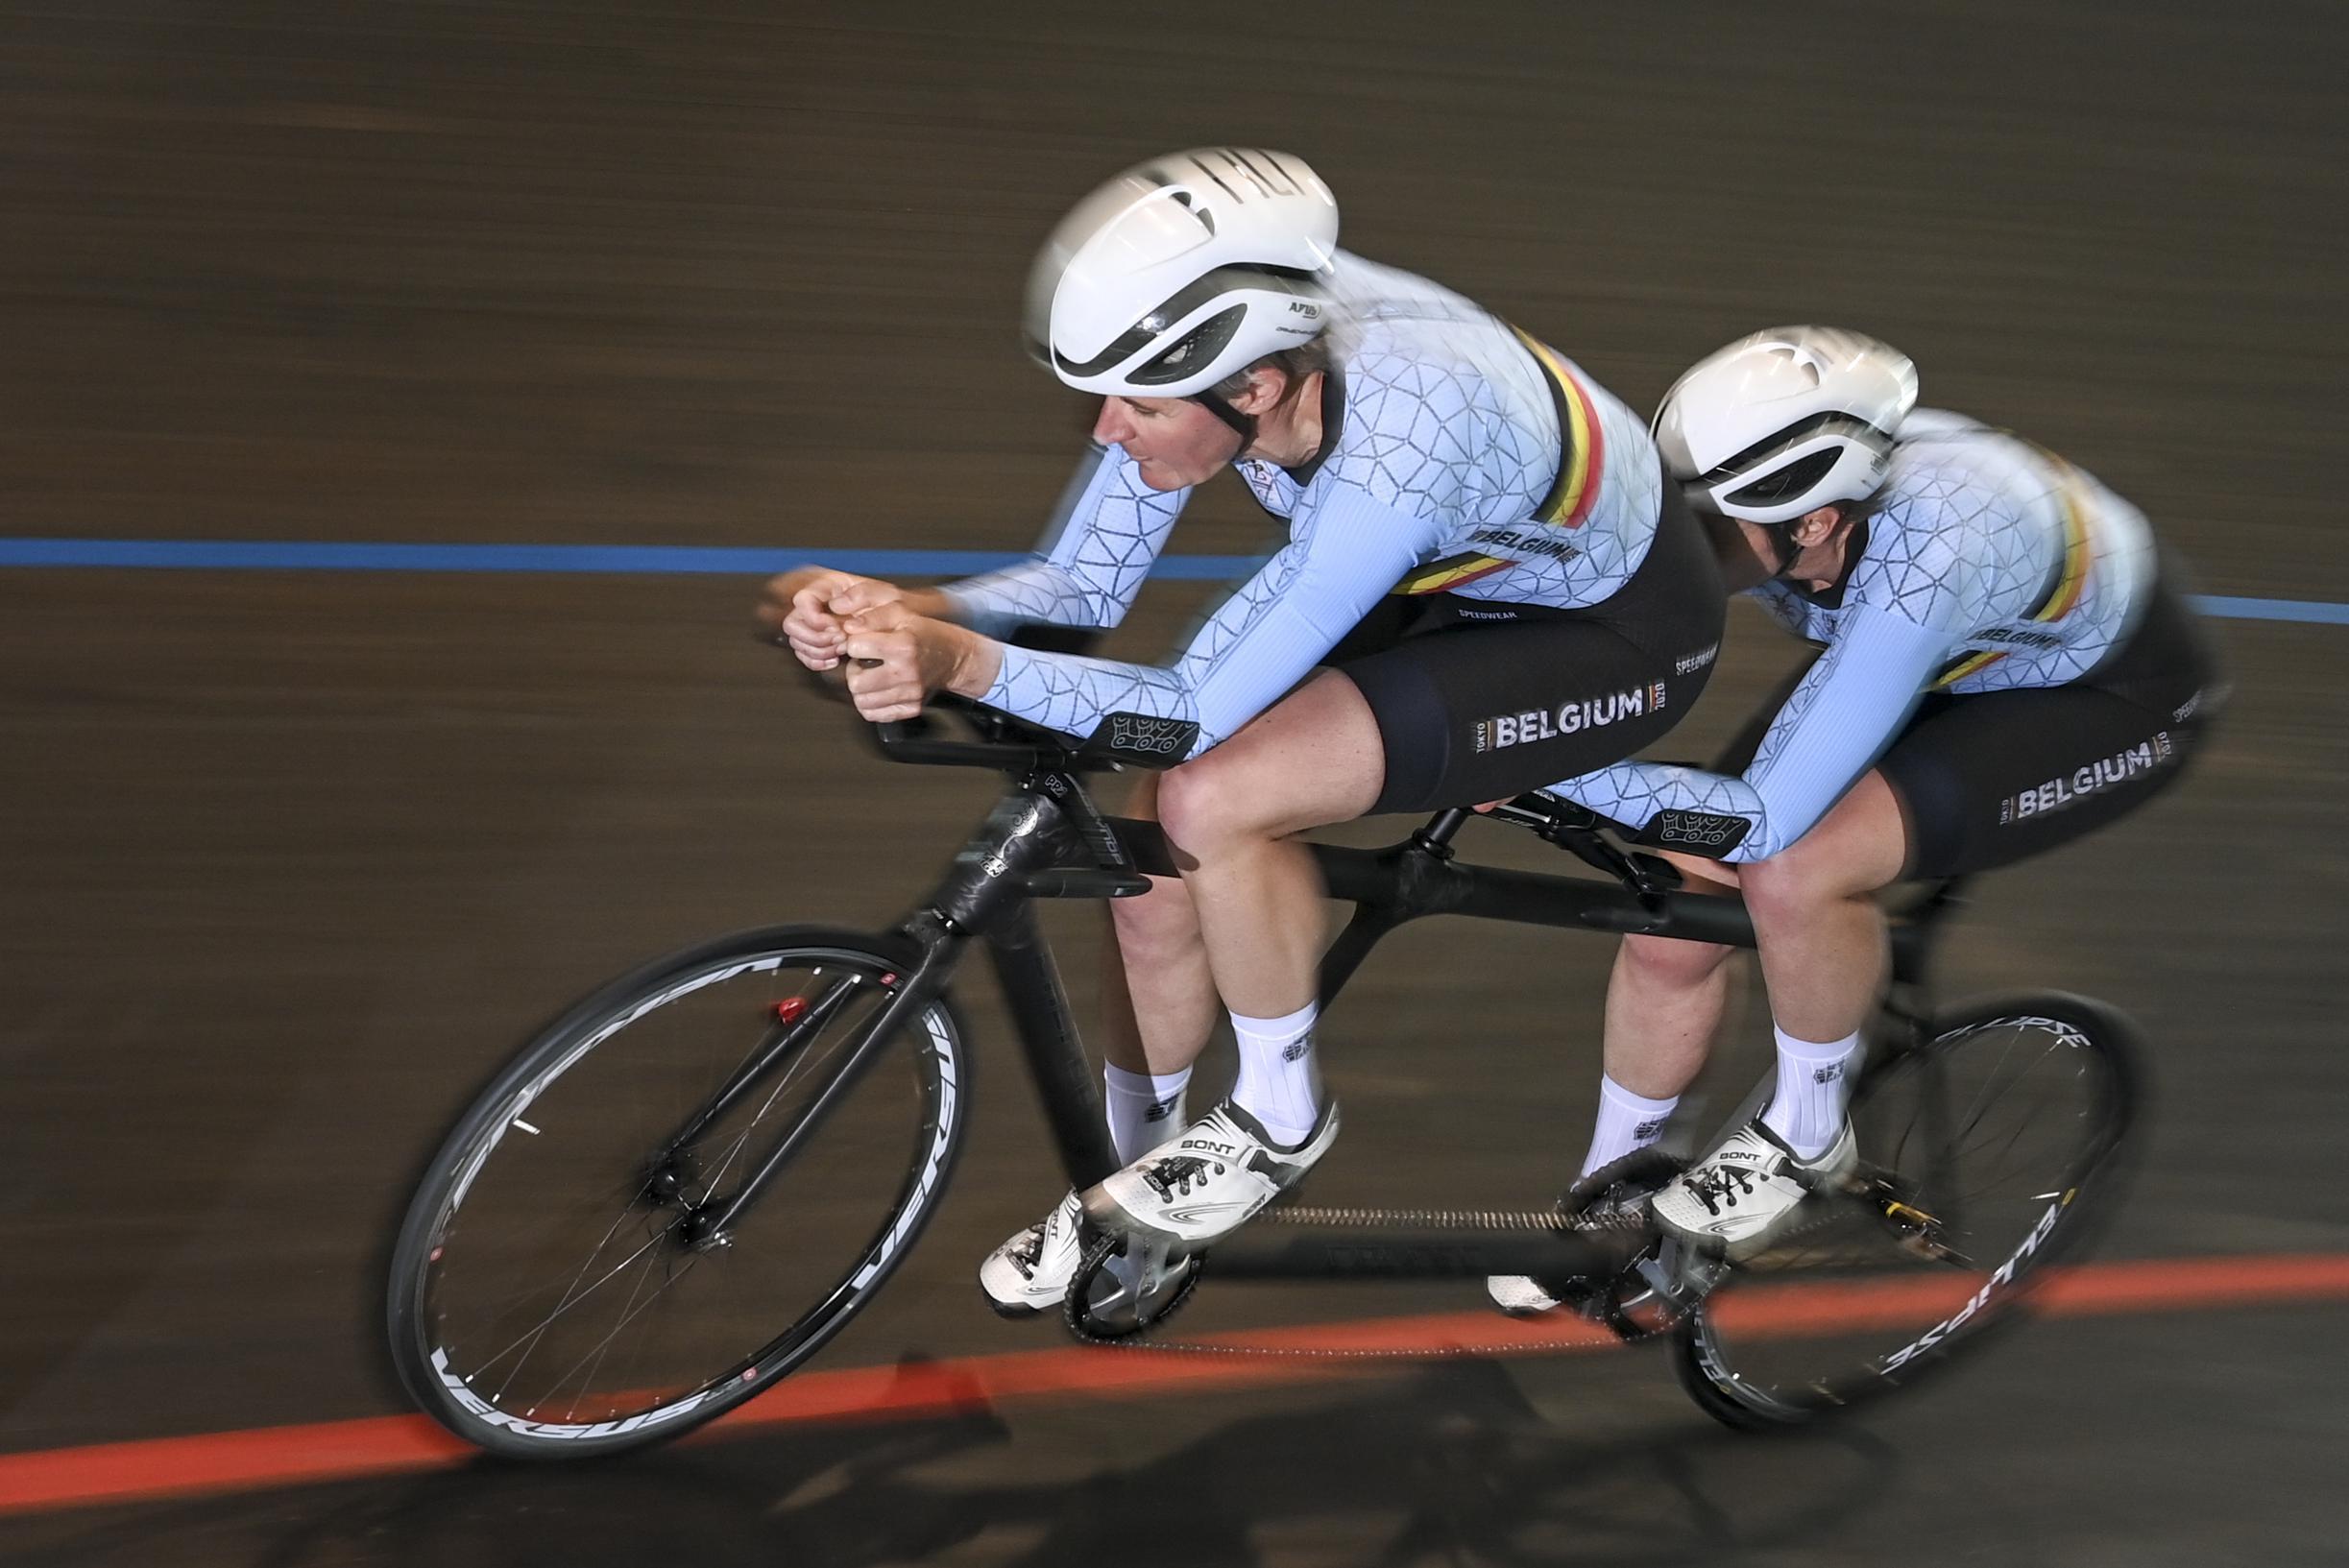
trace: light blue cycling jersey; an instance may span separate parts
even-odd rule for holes
[[[1645,558],[1657,526],[1662,474],[1644,423],[1577,369],[1466,299],[1423,278],[1339,252],[1330,282],[1332,369],[1321,456],[1295,472],[1254,460],[1234,464],[1265,508],[1289,519],[1289,541],[1209,618],[1172,666],[1155,667],[1007,647],[984,703],[1073,736],[1090,736],[1114,716],[1110,733],[1179,758],[1210,748],[1284,695],[1388,592],[1442,591],[1503,603],[1577,607],[1602,602],[1623,587]],[[1190,493],[1151,491],[1121,447],[1097,448],[1064,495],[1060,519],[1036,558],[950,588],[962,618],[985,631],[1022,622],[1113,627],[1131,604]]]
[[[2065,685],[2084,675],[2123,640],[2141,618],[2156,566],[2152,538],[2143,514],[2082,471],[2015,437],[1946,412],[1918,409],[1907,418],[1890,462],[1885,501],[1867,519],[1857,559],[1830,606],[1775,580],[1751,591],[1794,632],[1825,646],[1769,728],[1751,766],[1738,778],[1667,764],[1622,762],[1553,786],[1555,792],[1635,830],[1642,841],[1731,861],[1760,860],[1786,848],[1816,824],[1892,742],[1927,690],[1966,693]]]

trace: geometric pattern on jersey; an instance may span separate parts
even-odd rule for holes
[[[2027,618],[2044,626],[2061,619],[2076,606],[2085,590],[2092,558],[2086,520],[2087,502],[2076,476],[2060,459],[2046,458],[2057,476],[2057,487],[2050,496],[2062,519],[2062,533],[2056,580]],[[2012,649],[1999,648],[1960,655],[1935,679],[1936,688],[1949,688],[1986,669],[1990,664],[2011,657]]]
[[[1870,518],[1864,547],[1836,610],[1819,606],[1776,581],[1755,591],[1766,611],[1826,650],[1788,696],[1742,778],[1632,761],[1554,786],[1555,791],[1639,831],[1667,809],[1747,817],[1753,827],[1725,859],[1762,859],[1806,832],[1891,741],[1928,687],[1959,693],[2060,686],[2082,677],[2127,636],[2142,613],[2154,564],[2150,533],[2140,513],[2083,472],[2017,439],[1940,410],[1912,412],[1891,460],[1883,501]]]
[[[1550,388],[1563,435],[1563,456],[1551,491],[1536,508],[1531,519],[1550,527],[1570,530],[1581,527],[1598,497],[1606,456],[1603,426],[1594,402],[1561,355],[1520,329],[1512,328],[1541,370]],[[1465,551],[1429,563],[1404,577],[1394,591],[1409,596],[1454,591],[1510,567],[1515,562],[1478,551]]]
[[[1866,605],[1951,634],[1954,663],[1936,678],[1940,688],[1959,693],[2062,685],[2084,674],[2123,639],[2141,613],[2155,556],[2143,516],[2086,473],[2012,436],[1940,410],[1919,409],[1910,414],[1887,472],[1888,496],[1870,519],[1866,548],[1848,584],[1841,612],[1809,607],[1801,631],[1815,640],[1829,640],[1844,611]],[[1764,595],[1783,616],[1793,593],[1776,585]]]
[[[976,628],[996,633],[1022,622],[1105,628],[1117,625],[1130,608],[1191,492],[1156,492],[1141,482],[1138,468],[1097,443],[1062,494],[1035,558],[953,585],[948,591]]]
[[[1214,744],[1279,697],[1395,584],[1427,563],[1473,551],[1502,564],[1452,591],[1490,601],[1581,608],[1611,597],[1646,559],[1660,504],[1660,469],[1643,422],[1563,358],[1557,364],[1582,396],[1571,407],[1588,425],[1587,452],[1605,455],[1573,503],[1582,520],[1570,530],[1537,520],[1561,476],[1560,394],[1518,334],[1470,301],[1425,279],[1340,252],[1330,282],[1329,344],[1344,406],[1322,460],[1306,480],[1254,459],[1235,465],[1260,503],[1290,523],[1290,542],[1211,616],[1170,668],[1009,648],[986,703],[1072,735],[1088,736],[1113,712],[1199,723],[1194,753]],[[1065,521],[1037,561],[955,586],[954,595],[974,612],[1005,617],[1042,612],[1068,624],[1114,624],[1164,542],[1184,497],[1151,494],[1124,451],[1112,446],[1073,490]]]
[[[1412,275],[1342,253],[1332,291],[1337,306],[1331,346],[1344,367],[1346,409],[1339,443],[1312,484],[1302,487],[1271,464],[1242,463],[1240,472],[1268,511],[1290,518],[1324,480],[1355,484],[1398,510],[1441,520],[1451,534],[1409,574],[1407,591],[1434,591],[1409,580],[1446,561],[1471,567],[1442,590],[1491,602],[1584,607],[1611,597],[1645,558],[1660,504],[1661,471],[1644,422],[1562,354],[1534,355],[1535,340],[1457,295]],[[1583,454],[1613,454],[1574,503],[1582,518],[1570,530],[1540,519],[1562,476]],[[1588,422],[1586,440],[1562,463],[1561,409]],[[1569,402],[1554,375],[1582,395]]]

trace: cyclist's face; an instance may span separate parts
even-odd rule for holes
[[[1111,397],[1105,398],[1092,433],[1097,441],[1121,446],[1139,466],[1141,479],[1154,490],[1171,491],[1202,483],[1237,455],[1240,436],[1199,403],[1186,398]]]

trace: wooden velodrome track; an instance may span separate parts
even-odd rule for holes
[[[1030,539],[1086,417],[1015,350],[1016,299],[1029,250],[1063,204],[1124,161],[1199,141],[1267,142],[1310,156],[1343,197],[1350,246],[1441,277],[1549,337],[1635,404],[1734,332],[1790,318],[1849,321],[1912,351],[1931,400],[2026,430],[2143,503],[2211,593],[2317,607],[2222,626],[2240,692],[2219,746],[2171,798],[2109,835],[1995,880],[1951,948],[1952,992],[2052,982],[2121,1001],[2153,1033],[2162,1098],[2134,1200],[2081,1296],[1961,1379],[1817,1437],[1756,1443],[1719,1434],[1638,1354],[1448,1360],[1333,1378],[1072,1389],[1051,1329],[998,1324],[970,1287],[976,1260],[1055,1192],[985,983],[969,986],[984,1108],[952,1199],[895,1286],[823,1362],[854,1421],[786,1402],[736,1435],[591,1471],[459,1467],[414,1437],[376,1365],[374,1265],[402,1183],[468,1090],[535,1020],[614,969],[711,931],[776,919],[884,920],[959,839],[988,784],[884,767],[744,634],[758,574],[0,567],[0,1138],[16,1176],[0,1217],[0,1561],[64,1564],[724,1563],[2328,1563],[2349,1556],[2339,1511],[2349,1191],[2340,1178],[2349,560],[2337,535],[2346,169],[2337,6],[1491,7],[1209,5],[1142,17],[1075,7],[504,4],[0,6],[1,536],[21,539],[1010,550]],[[1316,1190],[1330,1201],[1540,1202],[1582,1146],[1592,1094],[1603,942],[1433,925],[1399,940],[1333,1021],[1326,1053],[1350,1131]],[[1216,1332],[1475,1311],[1467,1288],[1204,1291],[1188,1326]],[[1700,755],[1786,664],[1791,650],[1740,611],[1721,676],[1669,749]],[[1199,497],[1175,548],[1240,553],[1268,536],[1235,486]],[[1154,587],[1116,647],[1155,658],[1206,585]],[[1707,1084],[1717,1102],[1762,1059],[1751,1025]],[[1089,927],[1061,921],[1079,991]]]

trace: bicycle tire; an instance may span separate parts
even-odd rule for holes
[[[904,938],[809,927],[779,927],[727,935],[654,961],[597,989],[536,1034],[471,1103],[440,1146],[409,1204],[389,1266],[386,1321],[393,1360],[407,1392],[445,1428],[493,1453],[530,1459],[595,1457],[669,1439],[740,1405],[802,1364],[848,1323],[903,1262],[941,1197],[967,1122],[968,1068],[959,1022],[944,994],[915,1010],[811,1131],[724,1248],[694,1247],[686,1241],[697,1195],[705,1214],[788,1122],[787,1091],[820,1091],[862,1022],[869,1022],[918,956]],[[774,1068],[681,1154],[659,1156],[665,1133],[714,1100],[714,1088],[805,1020],[804,1037],[773,1051]],[[574,1336],[593,1336],[625,1279],[633,1282],[576,1394],[567,1395],[569,1370],[545,1384]],[[558,1278],[606,1214],[611,1222],[542,1320],[528,1323],[553,1292],[527,1254],[561,1256]],[[722,1074],[695,1086],[671,1085],[656,1060],[668,1038]],[[812,1279],[814,1295],[780,1331],[756,1327],[769,1284],[793,1292]],[[644,1384],[590,1391],[624,1338],[634,1358],[611,1371],[661,1373]],[[912,1134],[904,1170],[877,1178],[901,1122]],[[761,1039],[745,1053],[735,1040],[756,997]],[[496,1282],[510,1253],[523,1285],[503,1304]],[[557,1201],[534,1204],[529,1182],[543,1176]],[[819,1190],[804,1202],[781,1190],[803,1179]],[[717,1318],[713,1293],[749,1304]],[[908,1067],[914,1092],[909,1119],[898,1099]],[[557,1345],[526,1380],[522,1368],[552,1339]],[[705,1317],[690,1315],[686,1280],[711,1281],[691,1288]],[[525,1330],[501,1351],[488,1351],[519,1321]],[[835,1239],[858,1241],[811,1266]],[[550,1248],[536,1240],[546,1231],[568,1232]],[[574,1185],[569,1164],[593,1174]],[[675,1350],[699,1336],[709,1349]]]
[[[1863,1170],[1914,1195],[1911,1210],[1934,1218],[1901,1242],[1884,1206],[1838,1196],[1813,1199],[1841,1213],[1732,1273],[1674,1335],[1674,1364],[1684,1387],[1704,1411],[1734,1429],[1764,1432],[1801,1427],[1907,1386],[1987,1344],[1998,1331],[2017,1321],[2050,1261],[2076,1253],[2110,1214],[2123,1181],[2125,1139],[2143,1095],[2139,1031],[2119,1010],[2084,997],[2048,993],[1968,1001],[1935,1016],[1921,1044],[1872,1065],[1853,1094]],[[2025,1140],[2044,1154],[2022,1172],[1968,1194],[1956,1165],[1974,1151],[2017,1169]],[[2004,1098],[2017,1098],[2011,1137],[1994,1150],[1998,1125],[1982,1132]],[[1936,1102],[1946,1111],[1958,1094],[1971,1095],[1951,1125],[1919,1131]],[[1919,1264],[1903,1247],[1951,1246],[1957,1255]],[[2046,1108],[2033,1110],[2025,1075],[2038,1080]]]

